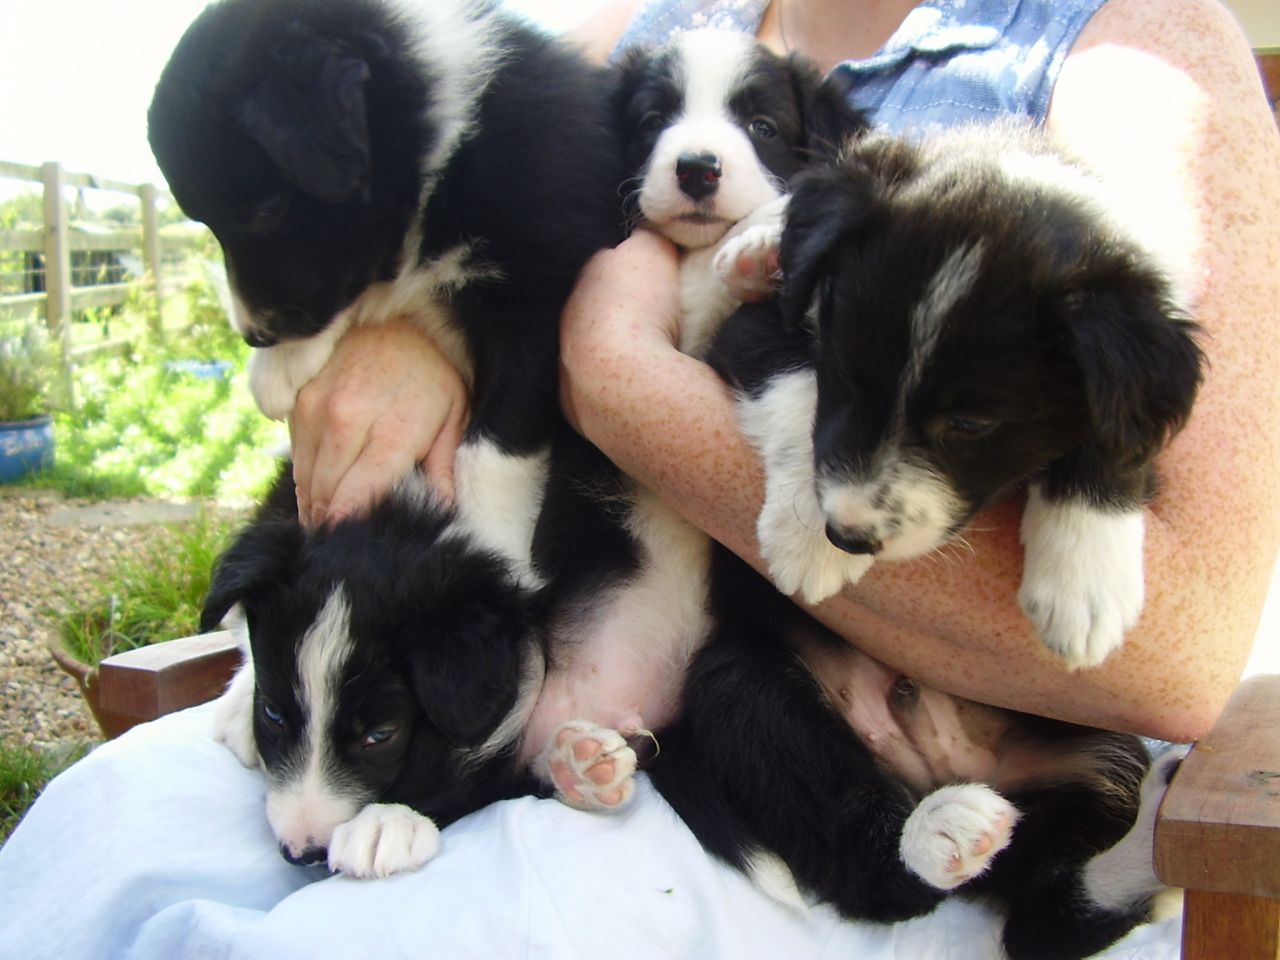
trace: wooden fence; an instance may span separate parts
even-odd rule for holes
[[[157,203],[168,196],[152,184],[132,184],[80,173],[67,173],[57,161],[31,166],[0,160],[0,178],[39,183],[43,192],[43,223],[38,227],[0,229],[0,252],[20,252],[28,265],[43,264],[28,271],[31,279],[24,290],[0,294],[0,319],[44,318],[51,337],[61,345],[63,389],[72,402],[71,373],[76,363],[96,354],[128,350],[128,339],[76,346],[72,341],[72,315],[89,309],[122,304],[139,292],[155,294],[155,308],[148,321],[152,335],[161,339],[164,334],[164,301],[179,284],[180,276],[169,256],[198,244],[201,231],[189,224],[160,228]],[[118,227],[72,223],[66,196],[68,189],[90,189],[131,196],[140,203],[139,225]],[[77,277],[75,266],[127,255],[141,263],[141,273],[121,270],[100,272],[98,277]]]

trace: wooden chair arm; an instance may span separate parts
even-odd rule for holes
[[[176,639],[116,654],[103,660],[97,668],[94,685],[97,689],[98,709],[116,721],[111,732],[113,736],[132,726],[178,710],[214,699],[222,693],[241,660],[239,646],[228,631],[217,632]]]
[[[1163,881],[1186,890],[1183,925],[1183,960],[1277,960],[1280,956],[1280,675],[1262,675],[1243,681],[1209,735],[1200,741],[1182,763],[1162,803],[1155,834],[1155,870]]]

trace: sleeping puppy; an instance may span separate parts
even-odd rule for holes
[[[1011,910],[1004,938],[1013,957],[1082,956],[1103,948],[1147,917],[1150,897],[1161,888],[1151,868],[1151,830],[1168,773],[1167,760],[1152,772],[1138,739],[999,711],[917,686],[823,630],[727,552],[716,549],[711,563],[708,640],[692,656],[673,723],[659,729],[661,751],[648,768],[660,790],[710,852],[752,875],[762,888],[789,903],[816,896],[853,918],[892,921],[930,911],[951,891],[996,897]],[[832,110],[822,139],[807,139],[742,94],[739,84],[773,90],[775,113],[786,112],[786,76],[813,77],[798,61],[780,62],[740,36],[693,31],[657,53],[629,55],[628,158],[642,179],[635,195],[646,222],[684,246],[681,349],[700,354],[744,292],[759,293],[772,283],[769,247],[777,243],[786,177],[822,157],[822,148],[862,122],[841,109]],[[811,147],[783,155],[754,153],[756,118]],[[735,190],[765,202],[767,216],[728,223]],[[775,305],[745,308],[773,316],[772,339],[785,339]],[[741,274],[739,258],[759,262]],[[803,416],[779,426],[806,427]],[[689,167],[704,174],[690,182]]]
[[[1097,953],[1151,917],[1155,898],[1164,888],[1153,872],[1154,817],[1182,750],[1173,751],[1151,764],[1140,739],[992,708],[921,687],[826,631],[737,558],[717,552],[712,579],[716,630],[689,667],[677,721],[660,733],[661,751],[647,768],[656,786],[709,852],[750,875],[765,892],[802,910],[816,899],[852,919],[893,922],[925,914],[951,895],[981,899],[1003,912],[1003,946],[1011,960],[1072,960]]]
[[[875,134],[851,142],[837,166],[808,175],[793,194],[781,253],[786,281],[779,307],[745,308],[714,361],[738,391],[741,423],[765,462],[767,492],[758,527],[762,553],[779,588],[816,603],[859,579],[876,557],[897,560],[925,555],[955,537],[978,511],[1026,486],[1029,495],[1021,526],[1026,555],[1019,602],[1046,644],[1073,669],[1099,664],[1120,645],[1143,608],[1143,508],[1154,487],[1152,458],[1188,417],[1201,377],[1201,355],[1160,256],[1109,212],[1117,208],[1094,180],[1028,131],[998,127],[939,134],[915,145]]]
[[[308,531],[299,522],[288,468],[255,518],[219,560],[204,608],[203,629],[212,629],[227,616],[248,656],[217,708],[214,733],[249,767],[263,770],[267,783],[267,817],[287,861],[318,864],[360,878],[418,869],[439,851],[439,828],[497,799],[528,794],[551,795],[579,809],[609,812],[627,803],[637,756],[622,736],[670,724],[684,667],[707,634],[708,541],[650,498],[634,490],[596,449],[565,426],[555,437],[548,485],[533,539],[531,566],[541,586],[529,588],[518,565],[482,545],[415,473],[366,515]]]
[[[627,51],[620,60],[621,81],[617,93],[626,161],[636,187],[625,196],[629,214],[682,247],[680,348],[687,354],[701,356],[721,322],[743,298],[773,292],[772,266],[763,254],[778,244],[788,182],[805,167],[832,159],[845,136],[865,128],[863,119],[832,84],[823,83],[815,66],[799,56],[778,57],[743,33],[708,29],[687,31],[656,50],[638,48]],[[733,270],[740,257],[754,269],[744,275]]]
[[[586,258],[623,238],[616,188],[623,178],[609,74],[487,0],[443,0],[407,5],[391,0],[218,0],[203,11],[181,38],[158,83],[148,116],[151,147],[182,210],[209,226],[223,248],[236,306],[234,322],[255,351],[250,363],[254,396],[268,416],[286,417],[300,388],[322,368],[336,340],[352,325],[409,316],[426,330],[472,387],[472,416],[457,462],[459,516],[481,542],[527,568],[530,537],[547,471],[547,452],[559,415],[556,393],[558,320],[561,306]]]

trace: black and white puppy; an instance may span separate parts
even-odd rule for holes
[[[509,563],[461,531],[418,474],[411,475],[367,516],[308,531],[298,522],[291,473],[287,467],[258,515],[220,559],[202,617],[206,630],[215,627],[234,608],[231,628],[241,635],[248,658],[217,707],[215,734],[248,766],[262,769],[267,779],[267,817],[285,858],[299,864],[327,862],[330,869],[356,876],[381,876],[417,867],[439,851],[439,828],[495,799],[536,791],[537,785],[512,756],[542,674],[545,657],[536,592],[521,585]]]
[[[662,750],[647,769],[655,784],[708,851],[752,876],[763,889],[785,903],[827,902],[848,918],[890,923],[928,913],[950,894],[989,901],[1004,913],[1002,942],[1011,960],[1073,960],[1095,954],[1150,918],[1161,884],[1153,872],[1154,819],[1181,749],[1151,764],[1139,738],[989,708],[916,685],[823,629],[738,559],[718,552],[712,581],[716,631],[690,665],[677,721],[660,734]]]
[[[1005,938],[1013,957],[1083,956],[1106,946],[1147,916],[1150,896],[1161,888],[1150,867],[1151,830],[1168,768],[1149,773],[1146,754],[1137,739],[1010,714],[919,687],[826,632],[728,553],[716,551],[709,581],[710,637],[691,659],[674,722],[659,729],[662,750],[649,768],[656,784],[709,851],[751,874],[763,888],[786,900],[817,896],[854,918],[891,921],[928,912],[950,891],[996,896],[1010,911]],[[785,182],[862,121],[837,103],[786,93],[816,88],[816,76],[797,61],[780,61],[741,36],[692,31],[656,54],[633,53],[629,59],[628,152],[642,180],[636,196],[645,220],[684,246],[682,349],[700,354],[744,289],[736,257],[762,261],[746,274],[747,284],[770,285],[769,246],[777,243]],[[764,199],[766,217],[744,216],[737,233],[724,215],[742,196]],[[802,132],[800,102],[824,116],[820,138]],[[773,339],[787,339],[775,305],[757,308],[772,318]],[[756,145],[789,143],[790,153],[755,152]],[[806,434],[812,415],[785,424]],[[758,136],[763,130],[788,130],[786,138]],[[722,207],[719,192],[738,189]]]
[[[549,793],[580,809],[609,811],[627,802],[637,758],[622,736],[670,723],[685,666],[710,629],[705,604],[709,543],[652,498],[636,491],[596,449],[566,427],[557,433],[551,472],[533,543],[532,567],[541,586],[529,588],[517,565],[484,546],[431,493],[423,477],[413,473],[367,515],[309,531],[299,524],[290,473],[286,468],[260,513],[219,560],[204,611],[205,630],[228,618],[248,656],[217,708],[214,735],[267,780],[267,819],[288,861],[319,864],[359,878],[416,870],[439,851],[439,828],[499,798]]]
[[[627,165],[636,186],[625,196],[632,219],[642,221],[683,248],[681,350],[695,356],[703,354],[716,328],[745,295],[770,293],[774,279],[765,252],[778,244],[788,182],[805,167],[832,159],[844,138],[866,125],[833,85],[823,82],[815,66],[799,56],[778,57],[744,33],[709,29],[684,32],[658,50],[635,48],[621,57],[618,96]],[[733,269],[740,253],[744,263],[760,267],[743,276]]]
[[[1119,208],[1093,178],[1025,129],[993,127],[939,134],[914,144],[878,134],[852,141],[837,166],[810,174],[794,191],[781,250],[786,282],[779,307],[747,308],[715,361],[738,388],[742,425],[764,460],[768,489],[758,528],[761,547],[777,586],[816,603],[860,578],[875,558],[905,559],[928,554],[958,534],[978,511],[1026,486],[1029,494],[1021,529],[1027,557],[1018,600],[1046,644],[1074,668],[1097,665],[1119,646],[1143,609],[1143,509],[1153,490],[1152,457],[1188,417],[1201,377],[1201,355],[1164,260],[1112,212]]]
[[[149,112],[150,143],[178,203],[188,215],[207,224],[222,245],[236,305],[236,325],[255,350],[250,371],[255,398],[268,416],[285,417],[301,387],[322,368],[336,339],[351,326],[405,315],[421,324],[472,386],[472,416],[457,462],[459,516],[481,542],[525,566],[558,413],[556,393],[559,311],[583,262],[596,250],[616,244],[623,235],[616,190],[623,177],[609,73],[487,0],[449,0],[411,4],[388,0],[220,0],[206,8],[183,35],[160,79]]]

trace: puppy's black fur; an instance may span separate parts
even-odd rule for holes
[[[151,145],[179,204],[190,217],[207,223],[222,244],[245,338],[256,347],[311,337],[355,305],[376,318],[433,306],[443,308],[466,342],[474,386],[470,436],[490,438],[503,451],[526,453],[548,444],[556,417],[556,342],[560,307],[587,256],[623,237],[616,192],[623,174],[612,109],[612,75],[494,5],[450,0],[416,10],[377,0],[221,0],[205,10],[183,36],[161,77],[148,115]],[[357,303],[381,285],[394,287],[390,307]]]
[[[520,696],[523,672],[546,656],[538,595],[514,583],[503,560],[451,531],[452,511],[406,488],[373,507],[367,516],[348,519],[327,528],[306,530],[298,523],[294,490],[287,467],[257,516],[220,559],[202,614],[202,628],[213,630],[234,605],[239,605],[250,642],[256,687],[252,705],[254,742],[269,780],[299,775],[315,745],[308,742],[309,705],[301,699],[299,649],[337,590],[349,606],[349,654],[329,679],[336,694],[325,733],[334,753],[327,775],[337,791],[348,793],[358,803],[402,803],[444,825],[497,799],[539,791],[530,774],[514,764],[514,741],[476,761],[475,749],[490,737]],[[296,860],[306,851],[294,850],[286,854]]]

